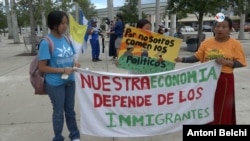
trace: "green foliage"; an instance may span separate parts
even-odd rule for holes
[[[136,0],[134,1],[130,1],[120,8],[119,11],[121,14],[123,18],[124,23],[129,23],[127,24],[133,25],[137,23],[139,17],[138,12],[138,7],[137,9],[138,3],[138,1]],[[142,11],[142,18],[145,18],[146,16]]]
[[[41,21],[42,19],[41,14],[42,10],[45,10],[45,15],[46,15],[54,9],[59,9],[57,5],[51,1],[46,1],[46,0],[44,1],[45,5],[44,8],[40,1],[33,1],[33,11],[35,23],[37,25],[41,25]],[[24,27],[29,26],[30,22],[29,23],[30,16],[29,12],[30,9],[28,4],[26,0],[21,0],[17,2],[17,5],[18,9],[16,9],[16,11],[18,22],[18,26],[21,27],[21,26]]]
[[[7,18],[5,14],[5,12],[4,14],[1,10],[0,13],[0,29],[3,29],[7,27]],[[3,5],[1,3],[0,5],[0,9],[3,9]]]
[[[227,0],[168,0],[168,3],[166,9],[170,13],[183,13],[179,15],[185,15],[185,13],[197,13],[210,14],[214,14],[214,15],[219,12],[223,9],[227,9],[228,7],[228,5]]]
[[[74,6],[75,3],[71,3],[71,0],[62,0],[62,3],[57,3],[54,1],[48,0],[44,0],[44,7],[41,3],[41,0],[34,0],[33,2],[32,0],[34,18],[35,22],[35,25],[41,25],[42,23],[41,19],[42,21],[41,13],[43,9],[45,12],[45,16],[46,16],[53,10],[62,10],[66,12],[71,10],[70,9]],[[29,10],[30,9],[28,4],[27,1],[28,0],[20,0],[17,2],[17,6],[18,8],[16,10],[17,14],[18,24],[19,27],[24,27],[29,26],[30,22],[29,21],[30,17]],[[89,0],[77,0],[73,1],[76,2],[80,5],[79,6],[83,11],[87,19],[90,19],[90,17],[97,16],[97,13],[94,8],[93,4],[91,4]],[[73,14],[76,11],[72,11]]]
[[[93,17],[97,17],[98,15],[97,16],[97,11],[95,10],[95,6],[89,1],[91,0],[75,0],[75,3],[76,1],[79,5],[79,6],[82,10],[86,18],[87,19],[89,20]]]
[[[138,20],[138,16],[139,18],[137,7],[138,1],[129,1],[131,2],[127,3],[119,9],[120,12],[123,18],[124,23],[128,23],[133,24],[137,22]]]
[[[248,13],[250,16],[250,8],[249,3],[250,5],[250,0],[246,0],[247,4],[243,3],[246,1],[244,0],[168,0],[168,3],[166,9],[170,14],[172,13],[176,13],[177,15],[177,19],[181,19],[186,17],[187,16],[186,13],[202,14],[206,15],[208,14],[215,15],[217,14],[215,13],[227,11],[230,6],[232,7],[234,12],[236,15],[240,15],[241,12],[246,12],[246,16]],[[246,7],[246,11],[242,11],[244,10],[244,6]]]
[[[230,4],[232,5],[234,13],[237,15],[240,15],[241,13],[245,13],[246,17],[246,22],[250,22],[250,0],[232,0]]]
[[[166,9],[168,12],[169,13],[177,13],[177,19],[181,19],[187,16],[186,13],[195,14],[197,18],[198,22],[199,29],[198,30],[198,47],[202,40],[202,34],[203,16],[206,15],[210,14],[214,16],[217,14],[215,13],[217,13],[228,9],[230,2],[229,4],[228,0],[168,0]]]

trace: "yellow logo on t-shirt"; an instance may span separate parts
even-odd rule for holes
[[[207,61],[212,60],[223,57],[223,53],[222,50],[213,49],[211,50],[207,53],[207,55],[205,59]]]

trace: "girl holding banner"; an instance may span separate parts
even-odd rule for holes
[[[203,41],[200,46],[197,52],[193,56],[187,57],[178,57],[174,60],[177,62],[190,63],[199,62],[205,62],[211,60],[215,60],[218,64],[222,65],[221,73],[217,83],[217,87],[215,92],[214,107],[214,121],[208,124],[223,125],[221,124],[236,125],[235,98],[234,73],[233,75],[234,68],[244,67],[248,64],[246,64],[245,54],[242,46],[239,41],[235,39],[230,37],[230,33],[232,30],[232,20],[227,17],[223,16],[215,22],[214,29],[214,37],[209,38]]]
[[[69,136],[70,140],[75,141],[80,141],[80,134],[77,126],[76,117],[76,113],[74,109],[75,103],[75,86],[74,67],[80,67],[80,64],[75,60],[75,56],[76,52],[73,46],[67,40],[64,34],[66,33],[68,27],[69,17],[65,12],[61,11],[53,11],[49,13],[47,18],[48,26],[51,32],[47,35],[51,40],[53,44],[51,51],[49,45],[50,43],[45,40],[41,41],[38,54],[39,64],[39,70],[45,74],[45,83],[46,91],[51,101],[53,108],[52,118],[52,122],[54,134],[53,141],[63,141],[64,139],[62,134],[65,120],[69,131]]]

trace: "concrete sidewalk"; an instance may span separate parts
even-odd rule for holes
[[[33,94],[33,89],[30,85],[28,71],[30,62],[34,56],[16,56],[26,52],[24,44],[12,44],[13,40],[10,40],[5,37],[1,36],[0,49],[0,103],[0,141],[50,141],[53,136],[52,123],[51,119],[52,107],[48,96],[38,96]],[[236,101],[237,123],[240,124],[250,124],[250,96],[248,92],[250,89],[249,80],[250,73],[249,66],[235,70]],[[79,60],[83,68],[88,68],[92,70],[110,72],[126,73],[128,71],[117,68],[111,60],[110,62],[111,57],[108,56],[108,44],[106,43],[105,52],[100,54],[103,61],[93,63],[91,60],[90,46],[86,53],[80,56]],[[110,138],[96,137],[85,135],[81,135],[81,140],[84,141],[165,141],[169,140],[174,141],[182,141],[182,132],[172,133],[172,134],[149,137],[129,138]],[[241,42],[245,49],[247,60],[250,63],[250,41],[248,37],[247,40],[242,40]],[[186,51],[186,46],[184,41],[180,52],[180,56],[188,56],[194,53]],[[68,137],[68,131],[65,124],[65,128],[63,134],[65,138],[65,141],[70,141]],[[189,64],[177,63],[176,68],[182,68],[191,65]],[[78,104],[76,102],[76,109],[78,122],[79,124]],[[211,33],[207,33],[207,37],[211,36]],[[236,32],[231,35],[237,37]],[[249,36],[247,32],[245,36]]]

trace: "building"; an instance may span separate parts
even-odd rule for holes
[[[188,14],[188,17],[181,19],[180,18],[177,22],[181,24],[188,25],[194,27],[198,24],[198,22],[197,17],[193,14]],[[207,15],[209,16],[204,16],[203,19],[203,24],[206,25],[211,25],[213,24],[215,20],[214,15]],[[229,16],[232,20],[233,22],[238,23],[240,22],[240,17],[238,16]]]
[[[150,3],[148,4],[142,4],[141,9],[142,12],[147,15],[147,19],[150,21],[152,22],[150,23],[155,23],[155,20],[156,16],[155,18],[156,8],[156,3]],[[108,12],[107,8],[103,8],[101,9],[96,9],[99,21],[104,18],[108,17]],[[160,2],[160,16],[162,19],[163,22],[167,16],[168,17],[167,15],[165,18],[166,2]],[[117,12],[118,13],[120,7],[114,7],[113,9],[113,13],[115,16]],[[167,24],[165,25],[169,25],[169,21],[165,23]]]
[[[141,7],[141,11],[147,15],[147,19],[153,24],[154,24],[156,20],[155,21],[156,15],[155,16],[156,10],[156,3],[151,3],[147,4],[142,4]],[[179,19],[177,21],[177,26],[180,25],[180,26],[187,25],[194,27],[195,27],[198,25],[198,21],[195,15],[193,14],[188,14],[188,16],[187,18]],[[165,16],[167,3],[165,2],[160,2],[160,17],[163,24],[164,22],[165,26],[165,27],[169,28],[170,26],[170,16],[168,15],[166,15]],[[215,20],[215,15],[205,15],[203,18],[203,24],[212,26]],[[102,8],[104,9],[97,9],[98,16],[99,20],[104,18],[108,17],[108,13],[107,8]],[[238,16],[233,16],[233,14],[232,12],[229,16],[233,21],[235,25],[238,25],[240,22],[240,17]],[[118,13],[120,7],[114,7],[113,10],[113,14],[116,15],[117,11]],[[170,27],[175,29],[177,27]],[[155,30],[153,29],[152,29],[153,31]],[[154,26],[153,27],[154,29]]]

